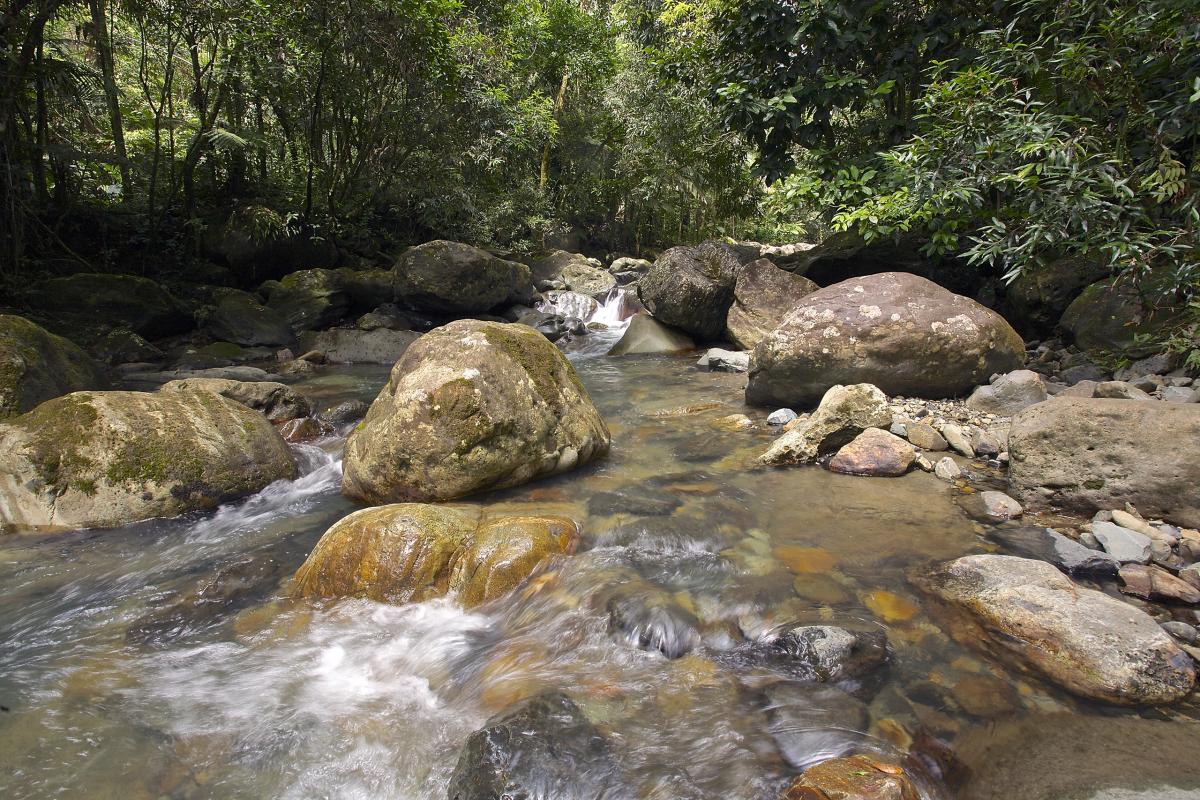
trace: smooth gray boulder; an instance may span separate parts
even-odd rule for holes
[[[609,351],[609,355],[631,355],[677,353],[685,352],[696,349],[695,342],[683,332],[670,327],[656,320],[648,314],[638,313],[632,317],[629,324],[621,338]]]
[[[400,358],[412,343],[419,339],[421,334],[411,331],[378,328],[368,331],[353,329],[335,328],[324,331],[306,333],[300,337],[301,349],[305,351],[320,351],[331,363],[344,363],[393,364]]]
[[[1100,521],[1092,523],[1092,533],[1108,553],[1121,563],[1131,563],[1148,564],[1151,557],[1152,539],[1144,534],[1111,522]]]
[[[961,613],[960,625],[950,627],[956,638],[1032,670],[1077,695],[1121,705],[1157,705],[1175,702],[1192,692],[1196,677],[1192,661],[1148,614],[1108,595],[1073,583],[1054,566],[1043,561],[998,555],[971,555],[912,573],[912,582]]]
[[[1014,555],[1046,561],[1070,574],[1085,574],[1115,576],[1121,563],[1108,553],[1091,549],[1050,528],[1024,526],[1014,528],[1002,527],[992,528],[987,535]]]

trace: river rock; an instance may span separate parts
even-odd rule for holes
[[[609,355],[629,355],[675,353],[685,352],[695,349],[695,342],[683,332],[665,325],[647,314],[639,313],[632,317],[629,324],[621,338],[609,351]]]
[[[553,556],[573,553],[579,540],[578,526],[570,519],[552,516],[482,516],[479,508],[403,503],[363,509],[342,519],[326,532],[296,574],[293,594],[299,597],[358,597],[392,603],[419,602],[455,593],[465,606],[476,606],[506,594],[530,576],[542,563]]]
[[[834,386],[826,392],[816,410],[802,422],[779,437],[759,460],[763,463],[772,465],[803,463],[814,460],[820,455],[835,452],[868,428],[882,428],[890,426],[892,418],[887,398],[880,389],[870,384],[859,384],[848,386]]]
[[[397,295],[424,308],[441,313],[456,314],[485,313],[509,300],[515,300],[532,292],[532,277],[529,266],[502,259],[476,247],[451,241],[436,240],[409,249],[400,256],[394,268]]]
[[[1047,400],[1048,396],[1045,384],[1041,376],[1030,370],[1016,370],[998,378],[989,385],[977,387],[967,401],[967,405],[974,410],[1004,416],[1011,416],[1029,406]]]
[[[987,647],[991,652],[1027,666],[1068,690],[1082,696],[1123,705],[1155,705],[1173,702],[1189,694],[1196,680],[1191,661],[1158,626],[1149,615],[1103,593],[1076,585],[1049,563],[1002,555],[971,555],[913,573],[913,581],[923,589],[970,616],[972,628],[954,632],[967,643]]]
[[[287,385],[269,381],[243,381],[215,378],[191,378],[167,382],[160,388],[159,392],[212,392],[249,407],[263,414],[271,421],[277,423],[307,417],[312,413],[312,406],[306,398]]]
[[[644,581],[635,580],[627,584],[607,602],[610,632],[631,646],[650,651],[657,651],[670,660],[682,657],[700,645],[699,623],[694,614],[680,606],[670,594]]]
[[[852,441],[839,449],[829,463],[829,469],[834,472],[852,475],[869,476],[897,476],[905,474],[915,459],[916,452],[908,442],[882,429],[873,427],[866,429]]]
[[[106,388],[109,382],[101,366],[77,345],[19,316],[0,314],[0,420],[30,411],[44,401],[75,391]]]
[[[634,282],[651,269],[653,265],[652,261],[630,257],[622,257],[614,260],[609,267],[609,271],[613,274],[619,285],[623,286]]]
[[[1001,522],[1020,517],[1023,512],[1022,506],[1014,499],[999,491],[984,491],[968,495],[962,500],[962,504],[970,515],[976,519],[987,522]]]
[[[909,422],[906,426],[906,436],[911,444],[925,451],[938,452],[947,450],[949,446],[945,439],[933,426],[926,422]]]
[[[658,258],[652,268],[638,283],[639,296],[646,308],[657,320],[680,329],[700,341],[712,341],[720,338],[725,331],[727,314],[733,300],[735,281],[741,264],[728,248],[716,242],[706,242],[696,246],[682,246],[669,249]]]
[[[948,482],[952,482],[961,477],[962,473],[960,468],[953,458],[945,456],[936,463],[934,469],[934,474],[939,478]]]
[[[795,411],[785,408],[774,410],[767,418],[767,424],[774,426],[784,426],[796,419],[798,415]]]
[[[744,266],[737,275],[734,287],[733,301],[727,314],[726,331],[728,338],[742,350],[751,350],[763,338],[778,327],[786,315],[804,297],[820,288],[808,278],[782,270],[768,259],[758,259]]]
[[[218,341],[226,341],[245,346],[289,346],[296,340],[289,320],[275,309],[263,306],[250,294],[243,292],[230,292],[218,300],[204,320],[204,327],[207,333]]]
[[[704,356],[705,365],[711,371],[742,373],[748,371],[750,354],[746,352],[736,352],[718,348],[710,348]]]
[[[336,271],[328,269],[305,269],[287,275],[280,281],[271,285],[267,306],[287,321],[293,332],[298,333],[308,330],[318,330],[330,327],[341,321],[351,309],[350,295],[346,290],[343,277]]]
[[[535,330],[522,325],[462,319],[425,334],[411,346],[393,368],[389,382],[376,399],[362,425],[350,436],[345,448],[343,493],[370,503],[447,500],[486,490],[517,486],[538,477],[566,472],[608,452],[610,433],[564,354]]]
[[[194,318],[180,302],[153,280],[138,276],[113,274],[82,273],[43,281],[33,290],[33,301],[37,308],[61,313],[69,318],[105,328],[126,327],[141,335],[152,338],[169,336],[185,332],[194,327]]]
[[[1108,553],[1091,549],[1052,529],[1032,526],[1014,528],[996,527],[989,530],[988,536],[1014,555],[1046,561],[1071,574],[1087,574],[1109,576],[1116,575],[1121,563]]]
[[[920,800],[921,796],[900,765],[861,754],[845,757],[830,759],[809,768],[786,789],[780,800]]]
[[[394,364],[421,335],[413,331],[379,328],[368,331],[344,328],[334,328],[323,331],[306,333],[300,337],[301,349],[308,351],[318,351],[324,354],[329,363],[343,363]]]
[[[351,399],[340,403],[322,412],[320,418],[333,425],[342,425],[357,421],[366,416],[370,406],[362,400]]]
[[[1160,400],[1164,402],[1175,403],[1200,403],[1200,389],[1194,389],[1187,387],[1176,387],[1172,386],[1163,388],[1160,393]]]
[[[816,402],[831,385],[870,382],[890,394],[932,398],[953,397],[987,381],[992,374],[1013,371],[1024,362],[1024,342],[1000,316],[970,299],[954,294],[925,279],[906,273],[889,272],[847,280],[805,296],[779,325],[754,348],[746,401],[754,405],[809,404]]]
[[[78,392],[51,400],[0,427],[0,451],[7,455],[0,463],[0,524],[54,529],[115,526],[147,518],[174,516],[192,510],[213,508],[224,502],[256,492],[275,480],[294,477],[296,467],[285,442],[262,414],[210,391],[170,392]]]
[[[89,347],[91,354],[103,364],[112,365],[157,363],[166,359],[166,354],[160,349],[132,330],[123,327],[111,330]]]
[[[1149,394],[1125,382],[1113,380],[1098,383],[1094,390],[1093,396],[1097,398],[1129,400],[1149,400],[1153,399]]]
[[[734,650],[731,654],[735,659],[769,668],[805,681],[834,683],[863,676],[885,663],[888,657],[887,638],[882,630],[851,630],[844,627],[816,625],[787,625],[767,632],[757,640]]]
[[[1009,435],[1010,469],[1010,493],[1028,508],[1057,507],[1086,514],[1131,503],[1145,516],[1165,519],[1189,527],[1200,527],[1200,460],[1194,456],[1200,448],[1200,405],[1158,402],[1058,397],[1028,408],[1014,417]]]
[[[1092,523],[1092,533],[1108,553],[1122,563],[1133,563],[1146,564],[1150,561],[1152,540],[1144,534],[1115,524],[1111,522],[1098,521]]]
[[[1191,604],[1200,603],[1200,590],[1185,581],[1180,579],[1158,566],[1127,563],[1120,568],[1119,575],[1122,585],[1121,592],[1146,599],[1152,599]]]
[[[601,268],[583,261],[574,261],[563,268],[560,278],[570,291],[601,300],[617,287],[617,282],[613,275]]]
[[[578,707],[565,694],[554,692],[533,697],[489,721],[486,727],[471,734],[461,751],[447,790],[447,800],[496,800],[503,797],[524,800],[560,798],[564,800],[631,800],[634,794],[625,787],[609,744]]]

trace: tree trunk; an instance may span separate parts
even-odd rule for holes
[[[542,154],[540,167],[539,188],[545,191],[549,178],[549,164],[552,144],[555,137],[552,135],[547,137]],[[569,72],[564,70],[553,108],[553,120],[557,126],[564,104],[569,78]]]
[[[123,200],[127,197],[131,188],[130,181],[130,167],[123,132],[123,123],[115,77],[115,71],[107,17],[104,0],[90,0],[94,42],[101,71],[113,142],[121,178]]]

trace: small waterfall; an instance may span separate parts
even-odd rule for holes
[[[572,335],[559,340],[558,344],[572,358],[589,358],[605,355],[623,334],[631,319],[641,308],[636,296],[622,287],[615,287],[600,301],[579,293],[566,291],[549,293],[539,306],[540,311],[582,320],[589,330],[585,335]]]

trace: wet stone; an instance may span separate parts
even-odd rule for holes
[[[699,623],[695,615],[678,605],[670,595],[647,586],[634,584],[631,591],[624,592],[608,601],[609,632],[632,646],[645,650],[660,652],[670,660],[687,654],[700,644]]]
[[[447,800],[494,800],[498,798],[569,798],[573,800],[624,800],[633,797],[622,778],[608,742],[566,695],[555,692],[536,696],[491,720],[486,727],[471,734],[461,752],[447,790]]]
[[[854,631],[841,627],[795,625],[772,631],[757,640],[731,652],[734,659],[748,665],[760,666],[803,680],[825,682],[836,682],[864,676],[885,663],[888,657],[887,638],[882,630]]]
[[[1089,574],[1115,576],[1121,563],[1108,553],[1089,548],[1052,529],[1030,526],[1013,528],[1001,527],[990,529],[988,536],[1011,554],[1046,561],[1071,574]]]
[[[618,514],[627,514],[641,516],[655,516],[668,515],[681,505],[681,500],[673,494],[644,487],[630,487],[607,492],[599,492],[588,498],[588,513],[594,516],[600,516]]]
[[[869,725],[868,709],[864,703],[838,688],[830,686],[781,683],[769,686],[765,692],[770,733],[776,745],[790,766],[796,769],[804,769],[826,758],[848,755],[862,748],[869,737],[863,733]]]

